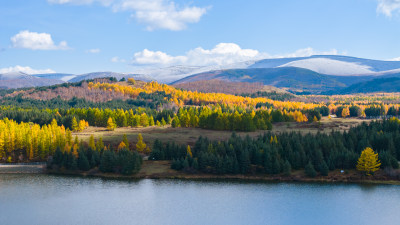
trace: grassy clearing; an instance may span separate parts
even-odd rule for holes
[[[122,137],[125,133],[132,144],[136,142],[138,133],[141,133],[146,143],[151,145],[157,138],[163,142],[173,141],[179,144],[186,144],[193,145],[199,136],[205,136],[212,140],[223,141],[228,139],[232,133],[231,131],[222,131],[208,130],[197,128],[173,128],[169,126],[157,127],[133,128],[129,127],[118,128],[113,131],[107,131],[106,128],[98,127],[90,127],[82,132],[74,133],[80,139],[86,142],[88,142],[90,136],[94,135],[95,139],[102,137],[106,144],[116,145],[122,141]],[[311,133],[324,132],[328,133],[333,130],[338,131],[344,131],[358,125],[363,122],[369,122],[369,120],[334,118],[331,119],[323,118],[320,123],[278,123],[274,124],[272,132],[274,133],[291,132],[300,132],[304,134]],[[247,135],[254,137],[264,134],[265,131],[261,130],[260,131],[250,132],[237,132],[237,134],[243,137]]]

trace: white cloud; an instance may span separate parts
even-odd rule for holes
[[[400,57],[396,57],[398,58],[389,59],[388,61],[400,61]]]
[[[65,41],[61,41],[57,46],[52,39],[51,35],[46,33],[41,33],[31,32],[27,30],[23,30],[25,31],[20,31],[19,33],[12,37],[11,38],[12,46],[15,48],[23,48],[35,50],[63,50],[70,49]]]
[[[107,6],[111,4],[114,0],[46,0],[50,3],[55,4],[69,4],[80,5],[84,5],[91,4],[97,2],[103,5]]]
[[[177,31],[185,29],[189,23],[197,23],[200,19],[207,11],[209,7],[199,7],[186,5],[181,7],[171,0],[48,0],[49,3],[60,4],[69,4],[82,5],[86,4],[99,3],[105,6],[110,6],[114,12],[125,11],[132,12],[131,17],[137,20],[138,22],[146,25],[146,29],[150,31],[158,29],[165,29],[175,31]]]
[[[112,58],[111,57],[111,62],[116,63],[124,63],[127,61],[124,59],[120,59],[120,58],[116,56]]]
[[[158,51],[153,51],[146,49],[140,52],[134,53],[132,64],[135,65],[152,65],[165,66],[180,65],[203,66],[219,65],[218,66],[233,64],[240,62],[270,58],[299,57],[304,57],[314,55],[334,55],[338,54],[338,51],[334,49],[329,51],[324,52],[316,51],[311,48],[300,49],[292,53],[280,55],[271,55],[267,53],[259,52],[258,50],[250,49],[243,49],[238,45],[234,43],[220,43],[210,50],[204,49],[201,47],[196,48],[189,51],[184,55],[176,56],[172,56],[164,52]]]
[[[377,9],[378,13],[381,13],[389,17],[391,17],[393,14],[393,12],[400,12],[400,0],[378,0],[378,5]]]
[[[45,69],[39,70],[33,69],[30,67],[29,66],[25,67],[17,65],[17,66],[5,68],[0,68],[0,74],[6,73],[17,72],[22,72],[28,74],[33,74],[50,73],[55,73],[55,71],[51,69]]]
[[[90,53],[95,54],[100,53],[101,50],[97,48],[95,49],[90,49],[85,51],[86,53]]]
[[[140,23],[146,24],[147,30],[151,31],[157,29],[166,29],[176,31],[182,30],[186,28],[188,23],[197,23],[203,15],[207,12],[207,8],[203,8],[194,6],[186,6],[182,8],[178,7],[173,1],[165,0],[123,0],[113,6],[114,11],[133,11],[132,17],[136,19]]]

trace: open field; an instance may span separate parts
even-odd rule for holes
[[[217,140],[221,141],[226,140],[231,136],[232,132],[230,131],[224,131],[208,130],[197,128],[173,128],[169,126],[161,127],[153,127],[135,128],[128,127],[118,128],[113,131],[107,131],[106,128],[100,127],[90,127],[82,132],[74,133],[80,139],[86,142],[88,142],[90,136],[94,135],[95,139],[102,137],[106,144],[116,145],[122,140],[122,136],[126,134],[129,141],[133,143],[136,142],[137,134],[142,133],[145,142],[152,144],[157,138],[163,142],[173,141],[179,144],[187,144],[192,145],[195,143],[199,136],[205,136],[212,140]],[[311,133],[324,132],[328,133],[333,130],[338,131],[345,131],[364,122],[368,122],[371,120],[348,118],[350,119],[336,118],[329,119],[325,117],[318,123],[274,123],[272,131],[274,133],[291,132],[300,132],[304,134]],[[255,137],[263,134],[268,131],[260,130],[253,132],[238,132],[236,133],[244,138],[247,134],[251,137]]]

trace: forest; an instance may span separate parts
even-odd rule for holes
[[[173,169],[189,172],[199,172],[215,174],[253,174],[257,173],[290,175],[292,170],[304,169],[307,175],[314,177],[318,174],[326,177],[330,171],[337,169],[355,169],[360,155],[365,148],[369,147],[378,153],[382,168],[393,169],[399,169],[400,151],[400,121],[396,119],[372,122],[368,124],[364,123],[357,127],[352,128],[347,132],[334,132],[327,134],[320,133],[304,135],[294,132],[290,133],[274,134],[267,132],[253,139],[248,136],[243,138],[233,133],[229,140],[222,142],[212,141],[200,136],[193,147],[176,145],[172,142],[164,144],[159,141],[155,141],[149,160],[173,160],[172,165]]]
[[[18,162],[47,161],[50,169],[60,171],[98,171],[102,173],[114,173],[128,175],[139,172],[144,158],[154,161],[165,160],[171,161],[171,168],[188,173],[223,174],[289,174],[293,171],[304,169],[309,176],[326,176],[331,171],[337,169],[355,169],[359,156],[365,148],[370,147],[379,154],[382,168],[390,168],[397,169],[400,156],[399,112],[400,104],[398,96],[394,94],[348,95],[339,96],[309,95],[297,96],[289,93],[258,91],[246,93],[199,92],[196,85],[200,88],[205,88],[204,83],[192,83],[188,86],[192,90],[186,90],[184,85],[179,88],[155,82],[129,80],[99,79],[45,87],[2,91],[0,99],[0,162]],[[199,129],[200,135],[195,137],[197,141],[189,142],[183,145],[175,144],[174,138],[165,144],[156,139],[146,145],[141,134],[135,146],[124,136],[122,142],[113,140],[104,142],[102,137],[93,137],[92,128],[99,128],[112,133],[119,129],[158,129],[173,134],[185,129]],[[285,131],[276,132],[273,126],[285,123],[287,127],[308,125],[319,128],[324,117],[325,124],[350,118],[365,122],[360,125],[344,130],[313,133],[305,133]],[[214,141],[201,135],[209,130],[222,131],[232,133],[231,139]],[[78,134],[87,131],[91,135],[89,141],[78,140]],[[262,135],[255,137],[239,135],[235,132],[245,132],[249,133],[263,131]],[[246,84],[242,90],[251,89],[261,84]],[[223,91],[238,84],[228,84]],[[215,87],[224,85],[217,81]]]

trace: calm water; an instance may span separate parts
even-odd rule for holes
[[[258,183],[222,182],[198,182],[192,181],[158,180],[122,181],[69,177],[63,177],[33,174],[29,175],[13,174],[0,174],[0,225],[23,224],[53,225],[58,224],[115,224],[202,224],[291,224],[353,224],[400,224],[400,186],[381,185],[327,184]]]

